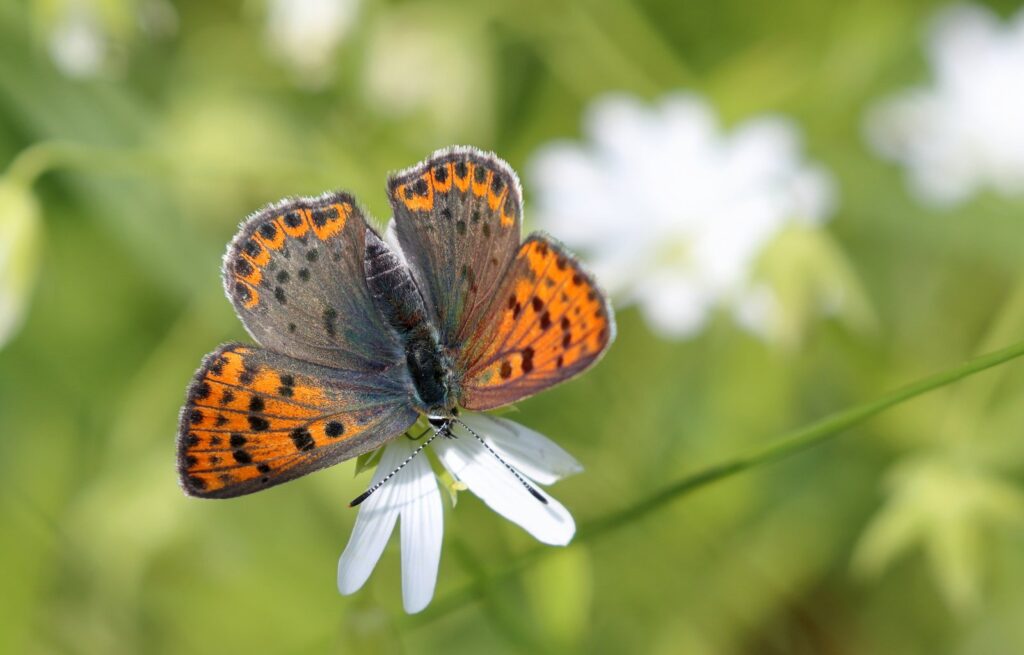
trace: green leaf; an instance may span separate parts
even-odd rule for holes
[[[28,185],[8,177],[0,178],[0,348],[17,332],[23,323],[38,270],[42,232],[38,205]]]
[[[375,450],[362,454],[357,457],[354,475],[357,476],[364,472],[375,468],[380,459],[383,448],[377,448]]]
[[[855,551],[853,563],[854,571],[865,578],[878,577],[895,559],[919,545],[929,558],[935,578],[949,606],[955,611],[964,612],[975,609],[979,603],[984,542],[994,528],[1007,525],[1024,525],[1024,494],[993,471],[973,466],[951,452],[915,456],[896,465],[888,476],[889,498],[867,527]]]

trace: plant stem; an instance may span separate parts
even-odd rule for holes
[[[142,170],[166,168],[167,164],[152,154],[138,150],[120,149],[68,141],[51,140],[34,143],[23,150],[9,163],[6,174],[12,179],[29,187],[42,174],[56,168],[75,167],[131,172]]]
[[[996,315],[991,325],[982,338],[978,351],[990,350],[996,344],[1005,342],[1024,331],[1024,277],[1020,277],[1009,293],[1008,297]],[[947,430],[954,439],[967,432],[966,420],[970,417],[982,416],[1004,377],[1003,372],[994,373],[972,381],[958,391],[959,399],[959,420],[950,421]]]
[[[1003,349],[977,357],[951,369],[931,375],[895,390],[875,400],[832,414],[809,425],[789,433],[765,447],[706,468],[688,476],[620,510],[582,525],[579,529],[574,543],[581,543],[635,522],[677,499],[713,483],[759,466],[785,458],[826,441],[892,407],[923,394],[1024,355],[1024,341]],[[491,576],[480,579],[440,599],[427,612],[405,619],[415,626],[449,613],[478,597],[484,589],[512,576],[553,549],[538,547],[528,551]]]

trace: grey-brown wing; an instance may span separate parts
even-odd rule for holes
[[[507,163],[493,155],[469,147],[454,147],[435,152],[427,160],[390,178],[388,188],[398,239],[445,346],[459,348],[473,332],[475,326],[488,312],[504,273],[514,258],[520,242],[522,196],[518,178]]]
[[[300,360],[358,372],[380,371],[402,360],[402,350],[394,334],[383,323],[369,296],[364,270],[366,220],[352,197],[344,193],[330,193],[319,197],[287,199],[259,210],[244,222],[228,248],[223,267],[223,285],[246,329],[261,345]]]

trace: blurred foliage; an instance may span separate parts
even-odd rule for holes
[[[0,2],[0,160],[13,163],[0,184],[0,255],[6,256],[19,229],[16,271],[0,264],[0,327],[24,322],[0,352],[0,553],[5,575],[0,602],[0,653],[426,652],[877,653],[1024,653],[1024,541],[1020,487],[1024,470],[1024,367],[1008,365],[907,404],[828,446],[721,483],[602,538],[551,555],[515,578],[488,585],[484,597],[412,623],[401,614],[397,543],[391,545],[366,589],[349,599],[336,594],[333,568],[356,515],[344,503],[364,488],[352,462],[256,496],[228,502],[186,500],[175,483],[173,434],[185,384],[203,354],[224,340],[247,338],[220,290],[220,254],[242,216],[277,197],[347,187],[380,219],[387,218],[384,175],[452,142],[495,150],[518,169],[548,139],[578,137],[581,110],[594,96],[613,89],[652,99],[674,88],[704,93],[729,123],[766,111],[792,115],[805,130],[808,154],[833,170],[840,200],[828,232],[849,262],[815,287],[792,281],[791,306],[853,277],[866,296],[855,311],[870,330],[852,331],[834,320],[817,324],[791,348],[771,347],[722,320],[690,342],[657,340],[631,309],[619,313],[619,339],[601,365],[575,382],[521,404],[515,419],[557,439],[587,470],[554,490],[581,522],[596,519],[708,463],[762,444],[773,435],[1024,335],[1021,257],[1024,203],[989,195],[944,212],[922,207],[909,196],[898,171],[868,154],[861,135],[862,112],[875,97],[922,79],[921,30],[936,3],[865,0],[857,3],[624,1],[364,2],[320,78],[300,77],[268,43],[264,2],[108,0]],[[456,510],[448,511],[437,603],[533,546],[529,537],[463,493]],[[70,8],[93,7],[87,35],[55,41]],[[88,55],[97,65],[62,70],[59,57]],[[814,256],[820,246],[797,237],[788,245]],[[776,261],[768,270],[785,278],[794,264]]]

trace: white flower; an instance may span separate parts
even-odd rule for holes
[[[394,6],[385,13],[379,13],[367,33],[362,82],[367,100],[382,117],[403,121],[407,125],[418,120],[426,120],[441,134],[459,135],[461,140],[488,139],[491,132],[494,73],[490,70],[493,40],[479,21],[468,20],[465,12],[460,9],[447,9],[441,4],[407,3]]]
[[[333,57],[338,46],[354,25],[360,4],[358,0],[268,0],[267,20],[266,27],[269,47],[310,84],[320,84],[330,71]]]
[[[66,10],[58,19],[49,36],[49,53],[57,68],[65,75],[76,78],[88,78],[97,75],[104,65],[108,52],[107,36],[98,18],[88,3],[75,2],[68,5]]]
[[[867,113],[866,130],[871,144],[883,156],[905,165],[913,189],[922,200],[943,206],[962,202],[985,186],[1007,195],[1024,193],[1024,21],[1024,9],[1005,25],[986,7],[959,4],[939,14],[928,33],[927,54],[934,80],[930,86],[906,90],[880,103]]]
[[[63,0],[59,2],[38,3],[46,6],[40,12],[47,24],[47,49],[55,67],[65,76],[84,80],[101,76],[116,77],[124,74],[128,56],[139,35],[154,39],[163,39],[173,36],[178,28],[178,17],[175,7],[167,0],[135,0],[131,2],[100,0]]]
[[[554,143],[539,152],[528,170],[536,206],[534,212],[542,226],[582,251],[593,265],[597,277],[620,301],[636,303],[653,329],[666,336],[685,337],[700,331],[716,307],[729,308],[744,325],[765,334],[776,304],[771,288],[754,279],[757,260],[776,235],[791,225],[810,229],[824,221],[831,212],[833,197],[831,178],[819,167],[802,161],[799,133],[791,122],[777,117],[752,118],[729,133],[721,132],[711,108],[699,97],[682,93],[667,96],[650,107],[631,97],[619,95],[605,97],[592,104],[584,123],[590,144]]]
[[[401,553],[404,609],[410,613],[419,612],[428,605],[433,595],[440,557],[443,528],[442,502],[433,471],[425,453],[419,453],[362,504],[349,542],[339,561],[338,586],[341,594],[351,594],[363,586],[381,556],[397,520],[401,523]],[[575,533],[575,523],[565,507],[539,489],[547,504],[535,498],[506,466],[491,453],[462,425],[454,424],[454,438],[437,437],[430,445],[449,474],[464,485],[496,512],[522,527],[541,542],[554,545],[566,545]],[[538,433],[508,420],[471,413],[461,419],[528,482],[546,485],[583,469],[574,458],[557,445]],[[419,443],[400,437],[385,446],[370,486],[376,484],[414,453]]]

